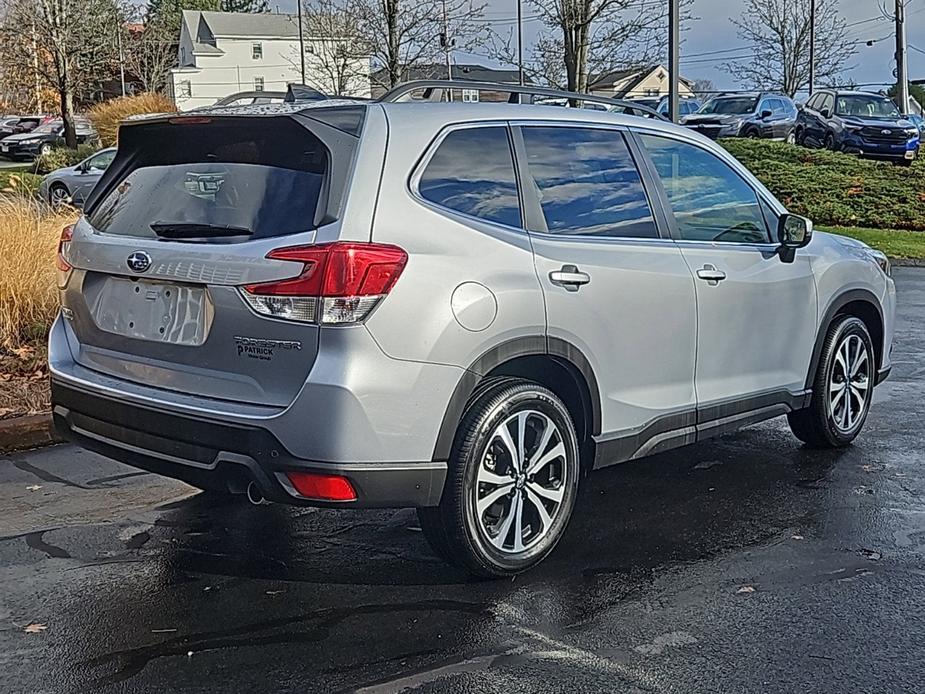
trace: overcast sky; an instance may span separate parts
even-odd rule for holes
[[[690,79],[708,78],[720,88],[731,89],[736,87],[734,80],[719,68],[725,56],[702,54],[743,46],[730,20],[730,11],[737,12],[738,0],[694,0],[692,14],[699,19],[688,23],[682,48],[682,74]],[[849,25],[848,34],[859,40],[859,49],[851,64],[855,65],[847,74],[849,78],[862,85],[878,88],[892,80],[894,44],[892,23],[881,16],[878,0],[839,0],[840,13]],[[909,70],[911,79],[925,79],[925,52],[914,51],[913,46],[925,51],[925,0],[910,0],[907,10],[907,36],[909,44]],[[495,31],[506,35],[511,29],[516,13],[516,0],[489,0],[487,16],[494,22]],[[524,0],[525,45],[529,45],[542,27],[542,23],[530,18],[535,12],[528,0]],[[295,0],[271,0],[271,8],[295,12]],[[458,55],[457,61],[479,60],[478,56]],[[726,56],[742,56],[746,51],[731,51]],[[881,39],[872,47],[866,46],[866,41]],[[887,0],[892,7],[892,0]]]

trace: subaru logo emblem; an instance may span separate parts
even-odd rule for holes
[[[135,251],[127,257],[127,267],[134,272],[139,273],[146,272],[151,266],[152,260],[149,254],[144,251]]]
[[[890,135],[892,131],[888,129],[883,129],[882,131],[881,129],[881,134],[886,135]]]

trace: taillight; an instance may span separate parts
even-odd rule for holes
[[[358,498],[355,490],[350,481],[344,476],[306,472],[289,472],[285,473],[293,487],[301,496],[312,499],[331,501],[354,501]]]
[[[267,259],[303,262],[302,272],[293,278],[242,287],[242,295],[253,310],[263,315],[295,321],[334,324],[356,323],[365,319],[375,307],[391,290],[407,263],[407,253],[397,246],[371,243],[335,242],[334,243],[276,249],[267,255]]]
[[[60,235],[56,261],[56,266],[59,271],[63,273],[71,272],[72,267],[66,258],[66,254],[73,235],[74,224],[64,226]]]

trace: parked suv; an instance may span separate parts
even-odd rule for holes
[[[133,121],[121,126],[118,153],[87,200],[83,218],[62,233],[57,264],[62,309],[50,333],[53,414],[58,428],[73,441],[112,458],[205,488],[284,503],[336,507],[416,507],[425,535],[442,556],[476,574],[495,576],[521,572],[545,558],[564,534],[585,472],[680,446],[785,414],[795,435],[812,447],[843,447],[860,434],[876,385],[890,372],[895,292],[885,257],[857,242],[813,231],[809,220],[790,214],[741,164],[707,138],[667,122],[600,111],[513,104],[401,103],[385,100],[245,107]]]
[[[891,99],[878,94],[850,91],[821,90],[815,93],[800,111],[797,122],[796,133],[797,143],[856,154],[867,157],[886,159],[900,165],[910,165],[918,155],[921,137],[918,126],[903,116]]]
[[[681,123],[713,139],[724,137],[740,137],[761,138],[794,141],[794,129],[798,110],[792,100],[785,96],[771,93],[753,93],[719,96],[711,99],[696,113],[682,119]]]

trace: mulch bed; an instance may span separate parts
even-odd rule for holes
[[[0,420],[47,413],[50,409],[49,385],[47,371],[47,352],[44,343],[22,345],[12,349],[0,347]]]

